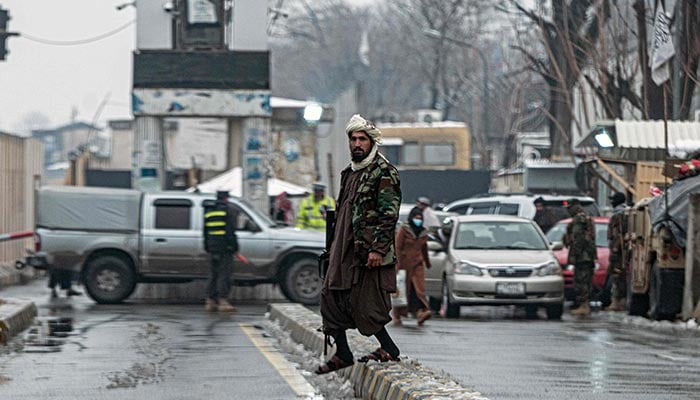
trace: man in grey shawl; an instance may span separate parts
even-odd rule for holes
[[[365,336],[375,336],[381,345],[378,349],[357,360],[363,363],[372,360],[380,362],[397,361],[400,351],[387,332],[385,326],[391,319],[390,314],[391,307],[390,294],[396,291],[396,277],[394,267],[396,260],[394,244],[395,231],[401,200],[400,182],[397,170],[378,151],[378,146],[381,142],[381,132],[371,122],[356,114],[350,120],[346,128],[352,160],[350,165],[342,171],[340,195],[337,204],[337,220],[329,258],[329,265],[321,295],[321,310],[324,333],[335,340],[336,353],[315,371],[320,375],[351,366],[354,362],[353,355],[349,347],[346,334],[346,329],[356,329]]]

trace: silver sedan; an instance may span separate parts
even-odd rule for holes
[[[458,317],[461,305],[525,305],[529,313],[536,313],[539,306],[545,307],[548,319],[559,319],[563,313],[564,285],[561,268],[545,236],[532,220],[518,217],[501,215],[471,215],[451,218],[450,224],[443,229],[445,243],[434,241],[429,242],[430,256],[433,268],[426,272],[426,293],[434,305],[440,304],[442,313],[449,318]]]

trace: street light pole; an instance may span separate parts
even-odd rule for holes
[[[468,48],[476,51],[480,58],[482,63],[482,79],[483,83],[482,90],[482,133],[486,136],[487,142],[490,128],[489,119],[489,96],[488,73],[488,65],[487,60],[482,50],[470,43],[462,40],[442,35],[439,31],[432,29],[426,29],[422,31],[427,36],[436,39],[445,40],[456,44],[462,47]]]

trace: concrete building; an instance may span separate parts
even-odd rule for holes
[[[80,147],[90,147],[94,149],[96,153],[104,153],[109,150],[98,134],[103,130],[86,122],[73,122],[52,129],[32,130],[32,137],[42,142],[44,146],[44,164],[48,167],[57,163],[64,163],[69,161],[69,153],[76,151]]]

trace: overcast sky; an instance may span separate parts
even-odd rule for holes
[[[5,62],[0,62],[0,130],[15,132],[23,127],[22,121],[28,113],[38,111],[46,115],[52,126],[61,124],[70,120],[71,110],[75,107],[81,120],[92,121],[100,102],[109,94],[109,100],[99,118],[100,122],[113,118],[130,117],[131,54],[135,45],[135,24],[116,34],[93,43],[73,46],[57,46],[38,43],[28,38],[50,39],[56,41],[70,41],[94,37],[122,26],[135,18],[134,8],[129,7],[119,12],[114,7],[124,1],[104,0],[0,0],[2,7],[9,10],[12,19],[9,23],[10,30],[29,36],[8,38],[9,53]]]
[[[135,12],[132,6],[117,12],[116,6],[129,0],[0,0],[0,6],[10,11],[9,29],[27,36],[7,39],[10,53],[5,61],[0,61],[0,131],[17,132],[26,127],[24,121],[29,113],[40,112],[48,117],[50,127],[70,122],[71,112],[75,107],[78,120],[92,121],[102,100],[109,96],[108,102],[98,117],[99,124],[113,118],[130,118],[131,56],[135,46],[135,23],[111,36],[92,43],[72,46],[62,46],[42,44],[29,39],[45,39],[62,42],[93,38],[114,30],[135,19]],[[379,0],[349,0],[352,4],[365,5]]]

